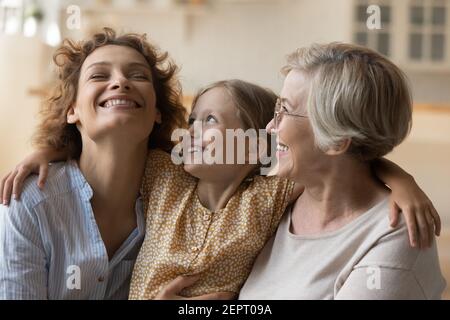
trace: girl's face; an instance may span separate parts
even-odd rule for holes
[[[235,107],[229,95],[225,89],[220,87],[216,87],[207,91],[198,98],[189,118],[189,128],[191,135],[191,146],[196,145],[194,139],[201,141],[201,146],[190,148],[187,153],[183,155],[184,159],[189,159],[189,163],[185,163],[184,167],[185,171],[198,178],[203,179],[221,181],[229,181],[231,177],[237,176],[241,170],[248,170],[248,165],[244,164],[237,164],[237,152],[238,150],[236,141],[227,141],[226,129],[244,129],[244,125],[238,116],[238,111]],[[206,164],[204,159],[200,165],[193,162],[197,152],[202,152],[203,155],[208,154],[216,156],[219,148],[221,149],[223,164]],[[226,158],[227,144],[233,147],[234,153],[234,164],[225,164]],[[215,138],[219,133],[222,137],[222,141],[218,140],[213,143]],[[194,127],[201,127],[201,132],[195,132]]]
[[[85,59],[80,72],[76,101],[69,110],[67,117],[68,123],[76,123],[84,142],[87,138],[97,143],[104,141],[129,143],[146,141],[151,133],[155,121],[160,122],[160,114],[156,107],[156,100],[151,70],[145,58],[137,51],[129,47],[113,45],[107,45],[97,49]]]

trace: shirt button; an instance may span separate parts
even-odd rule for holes
[[[190,249],[194,252],[197,252],[199,249],[200,248],[195,246]]]
[[[211,217],[211,215],[207,213],[205,213],[203,217],[204,221],[209,221]]]
[[[101,276],[98,278],[98,282],[103,282],[105,280],[103,276]]]

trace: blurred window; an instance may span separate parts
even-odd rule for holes
[[[440,62],[445,61],[448,53],[446,52],[448,32],[447,19],[449,0],[410,0],[409,11],[409,33],[408,37],[409,45],[409,49],[408,54],[410,59],[414,61],[423,61]]]
[[[22,1],[16,0],[0,0],[0,33],[12,34],[20,32],[22,29],[23,17],[24,13],[23,10]]]
[[[422,59],[423,55],[423,50],[422,52],[423,46],[423,39],[422,34],[418,33],[414,33],[410,34],[409,44],[409,48],[410,56],[413,59]]]
[[[423,25],[424,21],[424,7],[422,6],[411,6],[410,11],[410,23],[414,25]]]
[[[391,0],[380,0],[376,3],[380,9],[380,16],[381,28],[369,30],[367,26],[367,21],[371,14],[367,13],[367,9],[373,2],[366,0],[357,0],[355,8],[355,19],[354,24],[355,26],[353,36],[353,41],[357,44],[369,47],[379,52],[384,55],[389,56],[391,53],[391,35],[392,15]]]

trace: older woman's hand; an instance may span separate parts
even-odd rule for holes
[[[33,173],[39,174],[38,183],[38,188],[43,188],[48,174],[49,161],[63,160],[68,156],[64,150],[60,151],[56,151],[51,149],[41,149],[34,152],[28,156],[22,161],[11,171],[3,177],[0,183],[0,200],[4,205],[8,205],[12,195],[14,199],[18,199],[21,193],[25,179]]]
[[[233,292],[222,292],[212,293],[194,297],[188,298],[183,297],[178,294],[183,290],[183,289],[192,285],[200,279],[199,275],[195,275],[193,276],[179,276],[164,287],[160,292],[155,298],[155,300],[231,300],[236,298],[236,294]]]
[[[400,212],[403,213],[407,226],[409,234],[411,246],[416,247],[418,244],[420,248],[424,248],[428,247],[432,244],[434,234],[439,237],[441,228],[441,221],[439,216],[431,201],[411,176],[407,179],[403,179],[394,185],[391,185],[392,194],[391,195],[391,207],[390,214],[391,226],[395,227],[398,222]]]

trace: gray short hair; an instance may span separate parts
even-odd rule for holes
[[[285,75],[292,70],[305,71],[311,80],[310,90],[308,100],[308,110],[317,146],[323,150],[329,149],[345,139],[351,138],[349,152],[365,160],[371,160],[385,155],[404,140],[411,128],[412,122],[412,100],[406,77],[402,71],[389,60],[376,52],[367,48],[355,45],[342,43],[332,43],[323,45],[317,44],[296,50],[288,56],[286,66],[281,70]]]

